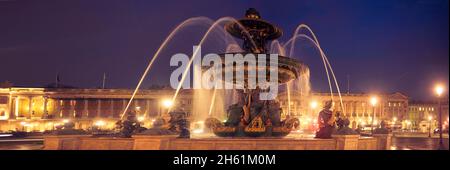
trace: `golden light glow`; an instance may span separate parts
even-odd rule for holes
[[[138,116],[138,121],[141,122],[145,120],[145,117],[144,116],[140,116],[139,118]]]
[[[317,108],[318,104],[317,101],[311,101],[310,103],[310,107],[313,109]]]
[[[393,121],[396,122],[397,120],[397,118],[395,117],[393,117]]]
[[[162,101],[162,105],[167,108],[170,108],[173,104],[173,102],[171,100],[167,99],[166,99]]]
[[[106,123],[103,121],[101,120],[99,120],[94,123],[95,126],[99,126],[100,127],[105,125]]]
[[[435,93],[438,94],[436,95],[440,97],[444,91],[444,87],[441,85],[436,85],[435,88]]]
[[[412,123],[408,120],[405,121],[407,125],[410,125]]]
[[[370,100],[371,105],[374,106],[377,104],[378,100],[376,96],[372,96]]]
[[[67,123],[71,121],[69,119],[65,119],[61,121],[64,123]]]
[[[429,116],[428,119],[430,121],[433,119],[432,116]]]

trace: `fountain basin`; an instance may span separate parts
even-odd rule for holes
[[[269,74],[271,70],[270,65],[274,65],[278,67],[278,84],[284,84],[299,77],[304,74],[309,70],[308,66],[302,62],[290,57],[286,57],[279,55],[277,56],[278,62],[276,63],[271,63],[270,58],[270,54],[254,54],[256,57],[262,57],[258,55],[265,55],[266,59],[266,66],[264,67],[266,74],[266,78],[268,82],[270,79],[270,74]],[[233,79],[230,81],[225,80],[225,75],[227,74],[231,75],[235,75],[236,72],[243,71],[244,75],[244,83],[247,84],[249,80],[255,80],[258,84],[258,76],[258,72],[261,66],[258,66],[258,58],[254,61],[255,63],[255,67],[251,66],[247,66],[247,65],[242,68],[236,68],[234,60],[232,61],[228,61],[225,59],[225,55],[230,55],[241,54],[244,56],[250,53],[228,53],[220,55],[222,63],[222,72],[216,73],[222,75],[216,75],[216,77],[221,76],[224,83],[236,84],[236,76],[233,76]],[[248,74],[249,69],[257,73],[254,75]],[[210,67],[203,67],[203,70],[212,68]]]

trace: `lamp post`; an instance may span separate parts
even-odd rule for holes
[[[439,120],[438,124],[439,130],[439,145],[438,150],[443,150],[445,149],[443,144],[442,129],[442,119],[441,102],[441,97],[444,91],[444,87],[441,85],[436,85],[435,88],[435,92],[437,96],[438,102],[438,106]]]
[[[371,135],[373,135],[374,128],[373,128],[375,116],[375,107],[378,101],[377,97],[376,96],[372,96],[374,97],[371,97],[370,102],[372,106],[373,110],[372,112],[371,127]]]
[[[429,116],[428,120],[429,118],[429,126],[428,133],[428,137],[431,138],[431,126],[432,120],[432,116]]]

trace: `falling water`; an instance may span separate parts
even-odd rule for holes
[[[145,70],[134,91],[122,114],[121,115],[121,119],[122,119],[129,108],[132,102],[142,83],[145,78],[146,77],[154,62],[159,56],[161,52],[167,45],[178,32],[178,31],[187,26],[189,26],[189,24],[193,24],[202,22],[211,23],[212,21],[211,19],[204,17],[195,17],[186,20],[177,26],[166,38],[152,58]]]
[[[290,85],[291,87],[292,82],[288,82],[286,85],[287,95],[288,103],[287,101],[288,108],[287,115],[291,115],[291,95],[290,88],[291,90]]]
[[[224,17],[214,21],[205,17],[196,17],[184,21],[175,28],[164,41],[158,49],[149,63],[139,81],[128,103],[121,116],[122,119],[131,104],[131,103],[145,78],[162,51],[178,32],[188,26],[199,24],[207,24],[209,27],[197,46],[202,46],[207,38],[216,38],[224,41],[225,46],[223,46],[226,52],[241,52],[242,50],[238,44],[224,29],[220,24],[227,22],[235,22],[244,30],[246,35],[249,36],[248,32],[245,29],[237,20],[231,17]],[[236,102],[236,89],[228,90],[218,89],[214,87],[214,90],[200,89],[193,90],[192,117],[194,121],[200,121],[210,117],[221,117],[225,118],[225,110],[228,105]],[[293,36],[286,43],[282,44],[278,40],[271,41],[269,52],[273,54],[278,54],[282,56],[293,57],[295,56],[294,52],[297,38],[304,38],[312,42],[319,51],[323,62],[330,89],[331,97],[333,97],[333,91],[330,72],[332,76],[339,96],[341,107],[344,110],[342,99],[338,83],[330,63],[327,57],[323,51],[315,34],[307,25],[302,24],[297,27]],[[287,114],[291,116],[291,103],[292,97],[301,102],[310,95],[311,88],[310,79],[310,73],[308,68],[302,68],[300,76],[296,79],[286,84],[288,104],[288,110]],[[189,70],[200,49],[195,49],[186,68],[183,72],[181,79],[172,98],[174,104],[184,81],[189,74]],[[194,65],[193,70],[194,79],[199,76],[202,72],[200,67]],[[307,29],[313,38],[307,35],[298,33],[303,29]],[[289,53],[287,55],[286,47],[290,45]],[[298,92],[301,94],[292,96],[292,92]],[[252,41],[253,45],[256,46],[254,42]]]
[[[345,113],[345,109],[343,104],[342,97],[340,91],[339,85],[336,78],[333,70],[330,63],[329,62],[327,57],[321,47],[317,38],[315,34],[310,27],[304,24],[300,24],[296,29],[294,33],[294,35],[285,45],[289,43],[291,43],[290,53],[293,53],[295,45],[295,40],[300,37],[306,38],[310,41],[316,46],[319,51],[322,58],[327,75],[328,81],[330,87],[331,99],[333,96],[332,88],[330,78],[328,71],[328,67],[329,68],[334,80],[335,85],[338,93],[341,107],[343,112]],[[310,37],[304,34],[299,34],[299,33],[302,28],[305,28],[313,37],[313,39]]]
[[[278,40],[273,40],[271,43],[270,48],[269,50],[271,54],[278,54],[282,56],[286,56],[286,53],[284,48],[283,48]]]
[[[194,99],[198,100],[193,102],[193,111],[195,115],[194,118],[196,120],[203,120],[207,118],[208,114],[208,112],[204,110],[205,106],[205,103],[203,99],[207,100],[211,98],[206,96],[209,96],[210,91],[206,91],[206,89],[197,89],[195,90],[194,91]],[[218,30],[224,34],[220,34],[229,36],[227,35],[222,27],[217,27],[220,23],[225,22],[231,22],[238,23],[237,25],[243,29],[245,34],[249,37],[250,35],[245,29],[237,20],[231,17],[223,17],[214,22],[212,25],[204,35],[200,42],[197,46],[202,46],[205,40],[214,29]],[[193,54],[188,64],[187,65],[186,69],[183,73],[179,84],[172,98],[172,102],[175,102],[182,85],[185,79],[188,74],[190,68],[200,49],[196,49]],[[195,68],[194,66],[194,80],[196,76],[197,78],[199,74],[201,74],[201,70],[199,67]],[[256,46],[252,39],[252,43],[256,48]],[[216,102],[214,101],[216,100],[212,101],[211,102]],[[228,48],[229,46],[225,47]],[[205,97],[202,96],[206,95]]]
[[[136,94],[140,88],[149,71],[150,71],[155,61],[159,56],[161,52],[179,31],[184,28],[188,26],[197,24],[201,23],[203,24],[207,23],[207,24],[211,25],[208,30],[204,35],[198,46],[201,46],[210,33],[215,29],[220,29],[223,35],[227,35],[223,28],[217,27],[218,24],[224,22],[237,22],[240,27],[243,28],[237,21],[237,20],[231,17],[224,17],[219,19],[214,22],[210,19],[205,17],[195,17],[186,20],[177,26],[166,38],[152,58],[145,70],[138,83],[135,89],[122,114],[121,115],[121,120],[129,108]],[[187,68],[183,73],[181,80],[171,101],[174,102],[184,81],[191,65],[193,60],[198,52],[198,50],[196,50],[190,60]],[[245,32],[247,36],[249,36],[248,32]],[[255,47],[253,40],[252,42]],[[236,42],[233,43],[236,44]]]

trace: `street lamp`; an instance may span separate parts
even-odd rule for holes
[[[371,134],[373,135],[374,128],[373,128],[375,116],[375,107],[378,101],[378,100],[376,96],[372,96],[370,100],[370,102],[372,106],[373,110],[372,112],[371,127]]]
[[[429,129],[428,137],[431,138],[431,126],[432,120],[432,116],[430,116],[428,117],[429,123],[429,128],[428,131]]]
[[[435,88],[435,92],[437,96],[438,100],[438,105],[439,121],[438,125],[439,127],[439,139],[440,137],[439,144],[439,150],[443,150],[445,149],[443,144],[442,129],[442,119],[441,102],[441,97],[444,91],[444,87],[441,85],[436,85]]]

